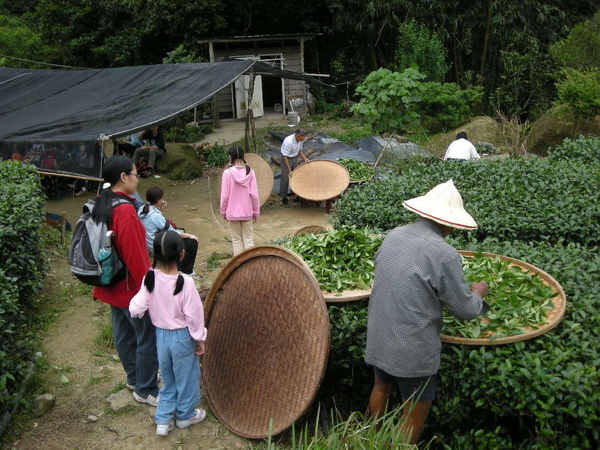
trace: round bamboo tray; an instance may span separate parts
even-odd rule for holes
[[[253,153],[245,153],[244,157],[249,167],[255,172],[259,197],[260,206],[264,205],[271,195],[274,183],[273,171],[267,162],[263,160],[260,155]],[[220,176],[217,191],[218,197],[220,200],[221,185],[222,175]],[[228,164],[225,169],[229,167]]]
[[[304,234],[314,233],[315,234],[321,234],[326,232],[328,230],[324,227],[319,225],[309,225],[303,227],[299,229],[294,233],[294,237]]]
[[[355,301],[361,300],[367,298],[369,298],[371,294],[371,290],[357,290],[347,290],[339,292],[332,292],[322,291],[324,299],[327,303],[333,303]]]
[[[289,185],[291,189],[295,194],[304,199],[317,202],[329,200],[338,196],[346,189],[348,188],[350,179],[348,171],[344,166],[337,162],[328,160],[314,160],[306,164],[301,164],[293,170],[289,181]]]
[[[566,296],[560,284],[552,277],[542,270],[528,263],[509,257],[487,253],[481,253],[491,258],[499,257],[500,259],[508,261],[513,265],[519,266],[524,270],[537,275],[545,284],[554,290],[558,295],[552,299],[554,308],[546,314],[547,323],[545,323],[535,329],[528,327],[523,328],[524,334],[502,337],[492,341],[487,338],[467,338],[455,336],[441,335],[441,341],[447,343],[473,345],[497,345],[517,342],[533,338],[545,333],[558,325],[563,318],[566,308]],[[459,253],[466,257],[472,257],[477,253],[470,251],[459,251]]]
[[[212,412],[229,430],[243,437],[261,439],[278,434],[287,429],[304,414],[314,399],[325,372],[330,343],[329,317],[320,289],[310,269],[292,252],[277,246],[257,246],[240,253],[223,268],[209,291],[205,303],[207,329],[207,351],[202,358],[202,376],[203,390]]]

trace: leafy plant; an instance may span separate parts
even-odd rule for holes
[[[224,147],[217,143],[212,144],[210,143],[204,143],[196,147],[196,151],[199,156],[204,160],[206,167],[213,168],[221,168],[225,167],[229,159],[228,155]]]
[[[354,182],[361,181],[370,180],[373,176],[375,172],[373,168],[351,158],[341,158],[338,163],[342,164],[348,170],[350,177],[350,182]]]
[[[410,67],[414,65],[424,74],[429,81],[441,81],[451,66],[446,61],[446,51],[439,38],[436,34],[428,29],[424,24],[417,23],[414,19],[401,25],[398,30],[397,47],[395,55],[394,64],[396,70],[402,70]]]
[[[44,202],[39,177],[34,166],[13,161],[0,161],[0,243],[0,322],[0,410],[7,411],[12,407],[28,368],[33,358],[33,341],[29,314],[36,310],[36,295],[41,291],[43,274],[46,267],[41,243],[40,232],[42,217],[41,209]]]
[[[424,88],[421,81],[425,77],[416,68],[412,67],[400,72],[392,72],[387,69],[380,69],[370,73],[356,89],[356,93],[361,96],[360,101],[351,107],[351,111],[370,125],[375,133],[392,132],[402,132],[412,127],[416,127],[419,122],[419,116],[415,111],[416,104],[420,99],[420,95]]]
[[[562,71],[563,80],[557,83],[558,101],[568,106],[573,112],[577,118],[586,119],[591,119],[600,114],[600,67],[583,72],[567,68]]]
[[[445,311],[442,333],[451,336],[460,336],[468,338],[488,338],[491,342],[502,337],[522,334],[528,329],[533,329],[547,322],[546,317],[546,312],[553,309],[552,298],[558,295],[536,275],[524,271],[518,266],[510,265],[510,261],[497,258],[493,259],[478,253],[471,258],[463,257],[463,268],[465,272],[465,278],[469,284],[480,281],[488,282],[489,293],[486,299],[492,308],[483,316],[470,321],[461,321]]]
[[[322,234],[307,233],[296,236],[289,241],[284,241],[281,245],[295,252],[302,257],[312,271],[321,288],[329,292],[337,292],[355,289],[370,289],[373,277],[373,257],[382,240],[381,236],[369,234],[367,230],[354,227],[341,227],[334,230],[329,230]]]
[[[463,89],[455,83],[446,83],[428,82],[423,84],[423,89],[420,100],[416,106],[416,110],[419,114],[421,118],[421,123],[424,128],[431,132],[445,131],[450,129],[454,129],[467,121],[472,117],[476,106],[480,103],[483,97],[483,89],[479,86]]]
[[[583,164],[588,165],[598,164],[600,161],[600,137],[590,137],[578,136],[580,137],[574,140],[566,138],[561,145],[555,147],[549,151],[548,159],[555,161],[571,161],[575,160],[579,161]]]
[[[494,154],[498,151],[497,147],[492,144],[488,142],[483,142],[479,141],[475,146],[478,153],[481,154],[487,154],[489,155]]]

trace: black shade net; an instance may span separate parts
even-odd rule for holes
[[[183,112],[205,102],[253,66],[254,61],[240,60],[224,62],[143,66],[103,69],[73,70],[45,70],[0,68],[0,159],[28,160],[42,169],[54,172],[100,177],[102,161],[100,145],[101,137],[114,138],[128,135],[163,123]]]

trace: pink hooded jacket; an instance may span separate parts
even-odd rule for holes
[[[224,171],[222,178],[220,206],[220,213],[227,221],[244,221],[259,217],[260,213],[260,206],[257,187],[256,176],[253,170],[246,174],[246,166],[231,166]]]

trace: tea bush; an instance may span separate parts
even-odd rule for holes
[[[480,240],[490,236],[503,240],[544,240],[555,241],[561,238],[588,245],[600,244],[600,234],[597,230],[600,222],[600,204],[598,197],[600,163],[589,163],[586,158],[558,159],[559,152],[554,159],[524,159],[494,160],[454,164],[438,162],[413,166],[403,171],[399,176],[355,187],[334,204],[335,213],[334,226],[348,225],[385,231],[414,220],[415,216],[400,206],[404,200],[424,194],[434,186],[451,178],[461,193],[466,207],[480,225],[474,235]]]
[[[424,194],[435,185],[452,177],[463,196],[465,205],[481,226],[476,232],[457,232],[447,240],[456,248],[504,255],[528,262],[551,274],[562,285],[567,297],[567,309],[563,321],[554,329],[536,338],[517,343],[492,346],[443,345],[438,395],[423,435],[424,440],[436,434],[448,449],[463,448],[493,449],[502,448],[551,449],[576,448],[598,448],[600,444],[600,392],[596,389],[600,378],[600,265],[598,224],[600,217],[598,194],[600,175],[597,138],[580,138],[553,149],[547,159],[518,159],[460,164],[434,163],[403,166],[401,175],[354,188],[335,204],[336,215],[334,225],[355,225],[384,231],[413,220],[415,216],[400,206],[403,200]],[[366,301],[330,306],[332,349],[322,391],[324,396],[336,389],[347,394],[345,399],[353,409],[363,410],[368,401],[373,374],[364,363],[367,305]]]
[[[565,290],[568,302],[565,318],[556,328],[534,339],[513,344],[490,346],[443,345],[438,394],[423,439],[435,434],[450,448],[529,448],[533,449],[596,448],[600,441],[598,426],[600,394],[595,387],[600,377],[600,256],[597,248],[561,241],[555,245],[545,242],[500,241],[488,238],[482,242],[459,237],[449,240],[457,248],[501,254],[528,262],[552,274]],[[367,305],[366,301],[330,306],[332,347],[327,371],[320,394],[326,400],[332,391],[344,393],[347,406],[363,411],[368,400],[373,375],[364,362]]]
[[[0,162],[0,346],[0,412],[7,410],[12,406],[19,387],[17,383],[23,379],[32,353],[27,332],[26,313],[32,309],[35,294],[40,291],[44,269],[43,250],[39,236],[44,200],[39,179],[34,166],[17,162]]]

